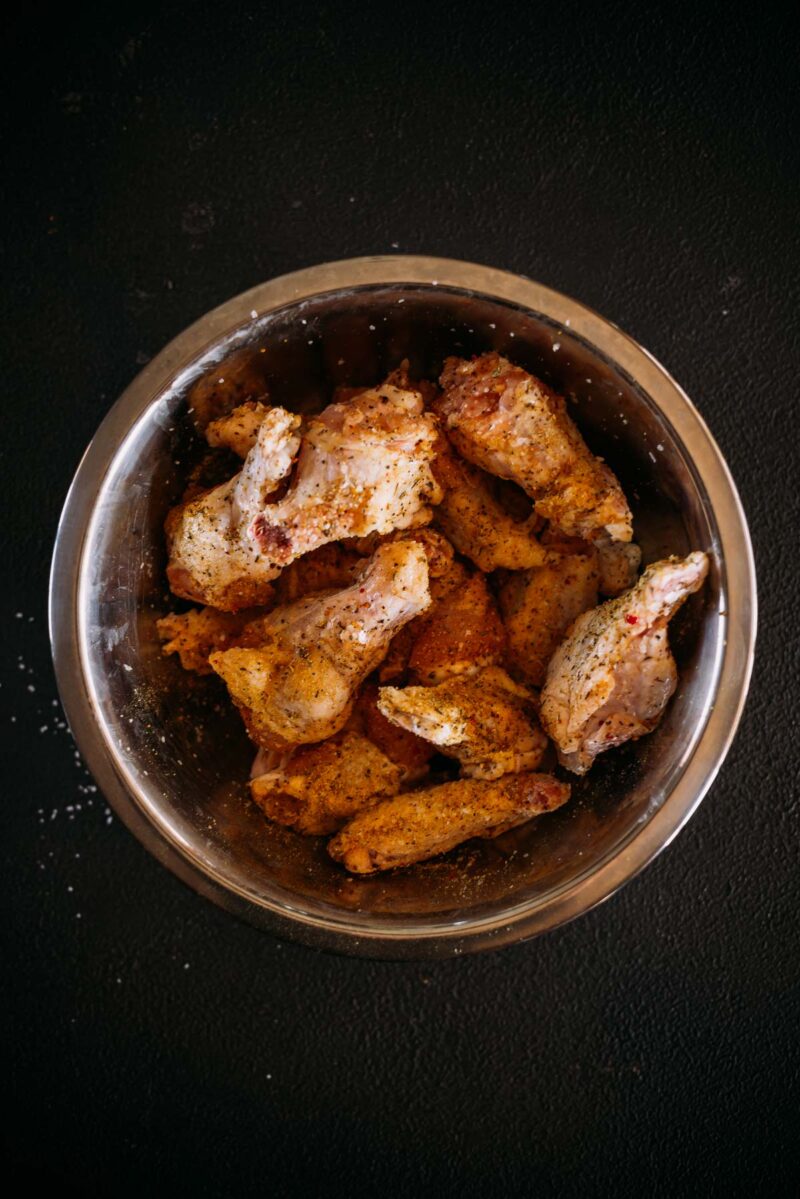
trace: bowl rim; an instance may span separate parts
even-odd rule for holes
[[[427,256],[381,255],[329,262],[280,276],[245,291],[210,311],[184,330],[143,368],[108,412],[83,455],[65,499],[54,546],[49,587],[49,628],[57,685],[72,734],[83,757],[115,812],[154,856],[191,887],[230,912],[274,933],[320,948],[365,956],[392,958],[430,958],[497,948],[560,926],[609,898],[667,847],[695,811],[715,779],[738,728],[752,673],[757,622],[757,596],[754,558],[746,519],[731,473],[706,424],[687,395],[656,358],[612,322],[581,303],[524,276],[468,262]],[[170,387],[181,387],[184,372],[216,343],[287,306],[333,292],[395,284],[464,290],[532,311],[578,335],[628,374],[672,425],[706,491],[719,534],[721,563],[726,577],[727,612],[719,613],[726,627],[716,691],[705,727],[682,773],[657,810],[625,841],[620,850],[548,898],[515,905],[493,917],[412,931],[386,925],[372,931],[259,900],[213,873],[183,842],[154,824],[136,795],[136,781],[103,737],[82,660],[79,618],[83,554],[97,496],[125,438],[150,405]]]

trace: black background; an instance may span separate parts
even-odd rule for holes
[[[791,37],[773,10],[704,4],[667,17],[646,5],[248,4],[229,2],[32,7],[4,39],[3,396],[3,563],[10,577],[2,592],[3,876],[7,1165],[21,1177],[88,1194],[298,1195],[353,1194],[529,1195],[786,1193],[798,1185],[798,1076],[798,548],[798,65]],[[669,367],[701,408],[733,469],[752,526],[760,578],[762,617],[754,683],[740,734],[713,790],[678,841],[615,899],[572,925],[527,945],[440,965],[376,963],[322,955],[260,935],[196,897],[157,865],[109,813],[76,759],[55,700],[45,625],[46,576],[59,510],[80,453],[111,403],[151,354],[212,305],[273,275],[321,261],[394,249],[463,258],[520,271],[587,302],[629,331]]]

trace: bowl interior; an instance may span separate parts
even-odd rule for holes
[[[374,384],[406,357],[419,377],[437,378],[444,357],[497,349],[562,391],[591,448],[605,458],[620,478],[634,512],[635,534],[647,563],[670,553],[718,549],[718,534],[705,492],[687,451],[653,401],[603,353],[545,316],[492,298],[440,286],[392,285],[335,291],[291,305],[226,334],[157,395],[120,446],[100,489],[82,554],[78,614],[80,648],[91,697],[107,746],[142,811],[168,840],[222,885],[269,909],[321,921],[352,931],[402,928],[412,934],[494,920],[547,900],[617,854],[658,809],[682,773],[702,733],[717,688],[723,636],[724,576],[715,557],[707,586],[685,606],[670,628],[680,674],[678,691],[654,735],[602,756],[586,779],[573,781],[573,799],[564,809],[490,842],[470,843],[441,859],[379,878],[352,879],[329,860],[322,840],[303,837],[266,821],[248,800],[246,784],[253,751],[219,681],[185,674],[175,659],[162,656],[154,622],[182,605],[166,592],[163,522],[202,449],[187,416],[187,392],[201,375],[222,375],[233,354],[262,376],[272,401],[304,413],[322,408],[335,384]]]

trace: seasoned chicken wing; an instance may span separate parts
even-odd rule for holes
[[[339,731],[348,720],[357,688],[381,660],[395,631],[430,604],[426,555],[418,544],[412,541],[383,545],[365,564],[357,581],[345,591],[308,597],[276,609],[244,631],[258,636],[259,648],[234,648],[210,655],[210,665],[223,678],[255,743],[275,750],[323,740]]]
[[[494,599],[482,574],[474,574],[463,587],[451,592],[439,603],[430,620],[425,622],[409,653],[408,664],[410,681],[430,683],[442,682],[453,675],[471,674],[482,667],[503,661],[505,649],[505,632]]]
[[[246,626],[264,614],[257,609],[248,609],[238,613],[222,612],[210,607],[191,609],[181,614],[169,614],[156,622],[159,637],[164,643],[162,651],[165,655],[176,653],[184,670],[204,674],[213,673],[208,658],[213,651],[227,648],[238,640]]]
[[[380,688],[378,708],[388,720],[428,741],[459,761],[464,777],[494,779],[506,774],[532,770],[540,763],[547,743],[536,718],[532,695],[498,667],[490,667],[470,676],[460,676],[433,687]]]
[[[280,407],[268,410],[259,427],[256,443],[247,455],[241,472],[228,481],[171,511],[165,525],[170,556],[166,574],[172,591],[181,597],[229,611],[261,604],[273,593],[270,583],[281,570],[265,558],[246,530],[270,495],[289,472],[301,441],[297,433],[301,419]]]
[[[617,479],[606,465],[591,454],[575,424],[567,414],[565,400],[540,381],[493,351],[470,361],[448,358],[440,380],[445,393],[433,404],[455,446],[465,458],[493,474],[517,482],[535,502],[537,512],[565,534],[591,540],[608,535],[612,540],[629,541],[632,535],[631,514]]]
[[[415,391],[405,391],[388,383],[363,393],[344,403],[332,404],[308,423],[291,488],[277,503],[264,505],[249,527],[249,535],[266,563],[279,568],[321,544],[338,539],[408,528],[428,523],[432,514],[429,505],[438,503],[442,493],[430,469],[436,435],[435,418],[423,412],[421,396]]]
[[[585,773],[599,753],[654,730],[676,685],[677,671],[667,640],[667,623],[685,600],[702,586],[708,570],[707,554],[696,551],[683,560],[673,557],[649,566],[634,589],[580,616],[550,661],[541,700],[541,724],[558,746],[560,763],[577,774]]]
[[[444,490],[443,499],[436,509],[434,520],[458,551],[471,559],[480,570],[487,572],[500,568],[515,570],[542,564],[548,560],[548,554],[533,534],[539,519],[535,515],[525,521],[516,521],[492,493],[487,474],[457,457],[446,444],[441,444],[434,466],[434,474]]]
[[[582,543],[584,552],[564,553],[554,557],[550,564],[530,570],[509,573],[503,576],[498,588],[498,599],[508,641],[507,662],[512,673],[539,688],[543,682],[549,660],[575,618],[596,605],[598,596],[598,572],[597,555],[589,544]]]
[[[421,790],[413,791],[379,803],[353,818],[327,845],[330,855],[352,873],[365,874],[408,865],[438,855],[473,837],[492,838],[541,814],[557,809],[569,799],[570,787],[547,775],[524,773],[487,781],[464,779]]]
[[[205,431],[206,440],[211,447],[228,449],[244,460],[256,443],[259,428],[270,409],[260,401],[250,400],[239,406],[230,413],[210,422]]]
[[[253,800],[270,819],[304,834],[327,835],[334,832],[357,813],[378,799],[397,795],[402,775],[400,767],[396,765],[367,738],[354,731],[347,731],[336,737],[317,745],[302,747],[281,761],[280,765],[252,779],[250,789]]]

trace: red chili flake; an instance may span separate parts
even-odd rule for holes
[[[625,618],[626,622],[631,625],[635,625],[638,624],[638,617],[635,615],[627,615]]]

